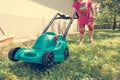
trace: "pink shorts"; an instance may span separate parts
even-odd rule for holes
[[[81,25],[88,24],[89,22],[93,22],[93,18],[91,17],[88,19],[78,19],[78,25],[80,25],[83,24]]]
[[[93,25],[92,27],[93,23],[93,18],[92,17],[87,20],[86,21],[82,21],[78,20],[79,29],[80,28],[84,28],[87,23],[88,27],[88,28],[91,32],[93,29]]]

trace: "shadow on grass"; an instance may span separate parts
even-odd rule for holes
[[[56,67],[61,65],[58,65],[62,63],[55,63],[53,67],[51,68],[45,68],[40,64],[27,63],[23,62],[17,62],[19,63],[14,63],[9,65],[10,71],[10,73],[12,73],[16,75],[20,80],[40,80],[44,78],[45,77],[47,77],[48,78],[52,72],[55,72],[53,71],[56,70],[57,72]],[[53,75],[55,73],[51,74]]]
[[[18,73],[19,71],[22,75],[22,73],[26,73],[27,75],[27,72],[31,74],[32,72],[34,73],[38,73],[41,72],[39,73],[44,72],[50,69],[51,69],[58,64],[62,64],[60,63],[54,63],[53,67],[49,68],[43,68],[45,67],[41,64],[33,63],[29,63],[20,61],[15,63],[14,63],[10,65],[9,66],[9,67],[11,71],[12,72],[16,74],[20,74]]]
[[[94,36],[94,40],[99,41],[108,40],[109,39],[113,39],[117,37],[120,37],[120,31],[119,30],[115,30],[115,31],[107,29],[108,30],[104,29],[100,30],[102,29],[98,30],[95,30]],[[67,37],[67,41],[70,45],[71,43],[78,44],[79,44],[79,40],[80,42],[79,38],[79,34],[72,34],[74,35],[70,35]],[[88,44],[89,42],[89,35],[87,31],[84,36],[84,43]]]
[[[35,63],[33,63],[21,62],[22,61],[15,63],[9,66],[14,73],[14,69],[19,70],[21,71],[21,69],[26,69],[24,70],[31,69],[29,70],[34,71],[38,70],[42,72],[46,71],[47,69],[51,69],[53,67],[50,68],[46,68],[41,64],[37,63],[39,64]],[[60,63],[54,63],[54,64],[53,68],[55,65],[60,64],[62,63]],[[20,71],[18,71],[18,72],[19,72]]]
[[[94,38],[96,39],[103,40],[109,39],[113,39],[117,37],[120,37],[120,31],[107,30],[95,30]]]

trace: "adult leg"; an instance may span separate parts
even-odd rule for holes
[[[82,44],[83,43],[83,39],[85,30],[85,24],[80,24],[79,27],[80,39],[80,44]]]
[[[89,32],[89,39],[90,43],[94,43],[93,34],[94,36],[94,23],[93,22],[89,22],[88,24]]]

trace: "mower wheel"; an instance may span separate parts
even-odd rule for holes
[[[14,47],[16,48],[11,48],[8,53],[8,58],[12,61],[16,62],[20,60],[14,59],[14,57],[16,53],[20,48],[21,47]]]
[[[69,49],[67,47],[64,52],[64,59],[66,60],[69,56]]]
[[[54,56],[53,52],[48,52],[48,51],[44,53],[42,60],[42,64],[44,68],[49,68],[53,67],[54,61]]]

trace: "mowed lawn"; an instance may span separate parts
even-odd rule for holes
[[[120,31],[116,30],[115,31],[111,30],[95,30],[95,34],[94,37],[95,43],[90,45],[88,37],[88,32],[85,33],[84,39],[84,43],[81,45],[79,45],[79,34],[72,35],[68,35],[67,40],[70,52],[70,54],[69,58],[65,61],[61,63],[55,63],[55,65],[50,69],[44,69],[38,64],[34,64],[26,63],[21,61],[16,63],[9,60],[7,56],[7,54],[10,48],[17,46],[23,47],[25,46],[21,43],[12,43],[1,48],[0,51],[0,80],[120,80]]]

